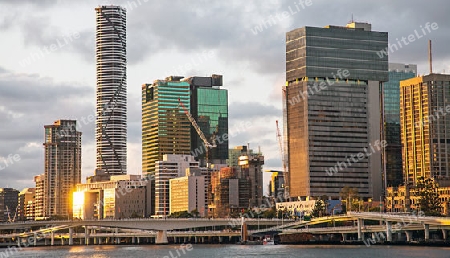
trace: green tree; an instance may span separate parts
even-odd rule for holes
[[[182,211],[180,212],[176,212],[172,213],[167,217],[172,218],[192,218],[193,216],[192,214],[187,211]]]
[[[199,218],[200,212],[196,209],[195,209],[190,212],[193,216],[197,218],[198,216]]]
[[[131,218],[138,218],[143,217],[138,214],[139,213],[134,212],[133,212],[130,217]]]
[[[360,198],[358,193],[358,189],[346,186],[341,189],[340,196],[342,201],[345,202],[345,210],[347,211],[351,211],[357,209],[358,205],[358,201]],[[355,204],[356,202],[356,206]]]
[[[273,208],[267,210],[263,212],[261,218],[275,218],[277,214],[276,208],[275,207],[271,207]]]
[[[424,212],[425,216],[437,216],[441,215],[442,204],[440,198],[439,199],[438,187],[437,183],[431,178],[424,178],[422,177],[418,179],[417,186],[418,193],[419,199],[419,209]]]
[[[323,200],[320,199],[315,202],[315,205],[312,212],[312,216],[315,217],[320,217],[324,215],[325,208],[325,204]]]

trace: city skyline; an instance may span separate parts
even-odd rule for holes
[[[379,19],[376,14],[360,15],[369,4],[356,4],[350,8],[346,5],[345,9],[337,4],[326,4],[337,7],[340,15],[313,17],[306,8],[316,11],[324,6],[324,2],[312,1],[312,5],[298,11],[303,15],[292,14],[285,19],[277,18],[277,14],[295,7],[294,2],[271,1],[268,8],[256,7],[253,3],[225,6],[217,19],[234,11],[237,18],[228,18],[226,23],[218,23],[218,29],[228,33],[218,39],[225,43],[218,47],[208,34],[214,32],[209,29],[213,24],[198,28],[196,23],[215,18],[197,3],[192,3],[195,22],[186,24],[184,20],[175,20],[166,25],[177,29],[173,31],[165,29],[166,24],[154,27],[140,26],[152,22],[142,19],[147,11],[169,9],[162,3],[155,4],[142,2],[127,11],[129,34],[127,41],[130,56],[128,88],[129,94],[128,106],[129,156],[129,174],[141,174],[140,88],[143,83],[171,75],[192,76],[205,76],[213,73],[224,74],[224,88],[229,91],[230,109],[230,131],[244,121],[252,121],[251,128],[237,133],[230,141],[230,147],[250,143],[254,149],[259,145],[267,158],[265,168],[281,168],[281,163],[275,136],[275,119],[281,120],[281,87],[284,83],[284,33],[292,29],[304,26],[343,25],[349,20],[352,11],[356,21],[369,21],[373,26],[373,30],[390,32],[389,42],[393,44],[424,26],[428,22],[435,22],[443,27],[391,53],[389,62],[411,63],[418,64],[419,74],[427,73],[427,40],[432,39],[434,43],[434,71],[450,70],[444,63],[446,56],[444,17],[440,10],[425,12],[430,6],[403,6],[399,12],[417,18],[414,23],[404,24],[395,19]],[[2,3],[12,14],[18,14],[21,8],[41,13],[26,17],[20,14],[16,17],[17,23],[0,22],[0,29],[6,35],[4,49],[0,50],[0,56],[4,57],[0,63],[0,92],[3,148],[0,152],[0,165],[9,164],[0,173],[5,185],[19,189],[33,186],[33,176],[44,172],[44,152],[42,146],[42,127],[46,122],[61,119],[76,119],[83,136],[83,158],[82,179],[93,174],[95,167],[95,46],[94,42],[95,26],[95,4],[84,2],[79,6],[72,5],[69,1],[59,1],[55,6],[46,2],[41,5],[27,3],[23,5]],[[63,15],[84,17],[78,25],[68,21]],[[237,37],[234,43],[225,40],[235,34],[243,33],[243,39]],[[153,41],[139,34],[152,34],[160,40]],[[180,63],[164,62],[176,56],[180,57]],[[260,22],[272,20],[277,23],[271,27]],[[20,160],[8,161],[8,156],[20,155]],[[255,35],[252,31],[257,25],[264,28]],[[126,8],[126,1],[112,1],[113,4],[123,4]],[[174,11],[181,12],[183,5],[179,4]],[[248,18],[245,12],[254,12],[254,17]],[[383,9],[380,2],[372,6]],[[217,9],[224,3],[214,2]],[[188,37],[187,31],[194,33],[194,37]],[[387,17],[390,10],[385,9]],[[230,63],[237,58],[237,63]]]

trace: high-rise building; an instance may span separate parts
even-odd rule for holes
[[[372,31],[369,23],[352,23],[345,26],[327,26],[323,28],[305,27],[293,30],[286,34],[286,79],[285,112],[288,143],[288,191],[291,197],[318,197],[324,195],[334,198],[339,198],[339,194],[344,186],[356,188],[360,196],[365,198],[381,196],[382,184],[381,176],[382,170],[380,140],[381,136],[380,91],[383,82],[388,80],[388,57],[377,53],[388,48],[388,33]]]
[[[190,108],[190,97],[189,84],[179,80],[183,77],[169,77],[164,80],[157,80],[150,84],[144,84],[142,87],[142,164],[143,174],[154,175],[156,162],[162,160],[164,154],[178,154],[189,155],[191,150],[190,140],[191,134],[191,124],[179,103],[179,99],[188,111]]]
[[[206,138],[210,143],[214,143],[215,147],[210,149],[208,160],[206,160],[206,148],[204,143],[200,138],[194,127],[191,127],[191,150],[193,155],[204,165],[207,163],[225,164],[228,154],[228,91],[219,87],[223,85],[222,75],[213,75],[210,77],[190,77],[183,80],[189,83],[191,91],[190,111]]]
[[[109,174],[126,174],[127,152],[126,148],[127,144],[127,125],[126,56],[126,10],[119,6],[108,5],[95,8],[96,12],[96,67],[97,71],[96,108],[96,147],[97,151],[96,164],[97,168]]]
[[[386,178],[383,177],[384,187],[396,187],[404,183],[403,177],[402,160],[402,150],[400,132],[400,81],[415,77],[417,72],[417,65],[407,64],[389,63],[389,81],[384,83],[382,101],[383,99],[383,109],[384,139],[387,143],[384,152],[383,159],[383,163],[385,167]]]
[[[72,215],[72,195],[77,184],[81,183],[81,133],[76,130],[76,120],[57,120],[51,125],[45,125],[45,140],[44,144],[45,152],[45,163],[43,201],[43,217],[60,216],[67,217]]]
[[[35,188],[25,188],[19,193],[18,198],[18,216],[17,214],[18,220],[22,221],[27,220],[34,220],[35,218]]]
[[[18,199],[19,191],[15,189],[11,188],[0,188],[0,222],[12,221],[17,219],[18,215],[17,206],[18,208]]]
[[[406,80],[400,81],[400,118],[402,151],[404,174],[406,184],[416,185],[419,178],[433,178],[438,180],[443,179],[447,179],[450,175],[450,129],[450,116],[446,114],[450,113],[450,75],[442,74],[430,74],[421,77],[417,77]]]

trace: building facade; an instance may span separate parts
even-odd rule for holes
[[[27,220],[34,220],[35,218],[35,188],[25,188],[19,193],[18,198],[18,216],[17,214],[18,220],[24,221]]]
[[[256,152],[249,148],[249,146],[237,146],[229,150],[229,158],[227,161],[228,166],[234,168],[236,173],[237,178],[243,179],[247,180],[250,184],[250,194],[249,207],[258,207],[262,204],[263,198],[264,187],[263,180],[263,173],[264,157],[261,152]]]
[[[142,162],[143,174],[154,175],[156,162],[162,160],[164,154],[175,154],[186,155],[190,154],[191,148],[191,124],[179,103],[181,101],[188,111],[190,108],[190,85],[186,82],[180,81],[181,77],[169,77],[164,80],[157,80],[150,84],[144,84],[142,87]]]
[[[417,180],[421,177],[438,179],[436,180],[447,179],[450,175],[450,129],[450,116],[445,115],[450,112],[450,75],[440,74],[431,74],[406,80],[400,82],[400,118],[403,166],[404,170],[405,184],[417,185]]]
[[[323,28],[303,27],[286,33],[286,81],[285,109],[287,140],[289,176],[288,180],[290,197],[295,198],[316,197],[324,195],[339,199],[339,194],[344,185],[358,189],[360,196],[365,198],[381,196],[382,184],[381,148],[373,148],[374,145],[380,145],[381,129],[380,91],[383,82],[388,80],[388,63],[387,56],[380,57],[377,52],[388,47],[388,33],[372,31],[369,23],[351,23],[344,27],[336,26],[327,26]]]
[[[232,216],[236,216],[244,209],[248,209],[250,206],[251,195],[250,194],[250,183],[247,179],[239,178],[235,168],[225,167],[219,171],[211,173],[211,188],[208,207],[209,209],[209,216],[222,218]]]
[[[44,189],[43,194],[43,217],[60,216],[65,218],[71,217],[72,209],[72,194],[77,184],[81,183],[81,133],[76,130],[76,120],[57,120],[51,125],[44,126],[45,130],[45,142],[43,143],[45,151],[45,165],[43,185]]]
[[[96,61],[97,77],[96,100],[96,148],[97,152],[96,157],[96,164],[97,168],[103,170],[109,174],[126,174],[127,156],[127,86],[126,63],[126,9],[119,6],[108,5],[95,8],[96,12]]]
[[[228,90],[219,88],[223,85],[222,75],[213,75],[210,77],[189,77],[183,80],[189,83],[191,92],[190,111],[206,138],[210,143],[214,143],[215,147],[208,150],[209,158],[206,157],[207,151],[204,143],[200,138],[194,127],[191,127],[191,152],[202,165],[206,165],[206,163],[217,163],[215,164],[225,163],[228,156],[228,151],[229,147],[228,140]]]
[[[186,176],[189,170],[198,169],[199,167],[199,162],[195,160],[193,156],[189,155],[173,155],[165,154],[162,160],[156,162],[156,170],[154,176],[154,184],[155,194],[154,192],[155,199],[154,212],[153,214],[157,217],[163,217],[169,215],[170,209],[170,179]]]
[[[384,85],[382,94],[383,106],[383,136],[387,144],[383,154],[383,164],[385,167],[386,176],[383,176],[385,187],[396,187],[404,183],[402,164],[402,150],[400,132],[400,81],[416,77],[417,69],[417,65],[407,64],[389,63],[389,81],[385,82]]]
[[[19,191],[15,189],[11,188],[0,188],[0,222],[2,222],[15,221],[18,217],[18,199]]]
[[[34,177],[35,187],[35,219],[45,218],[45,211],[47,210],[45,206],[43,206],[47,204],[47,201],[45,201],[46,197],[44,193],[45,189],[44,190],[45,174],[41,174]]]
[[[205,176],[197,175],[190,175],[188,176],[170,179],[170,214],[177,212],[181,212],[185,211],[188,212],[197,211],[200,217],[204,217],[207,215],[206,202],[206,198],[207,186],[205,183]]]
[[[421,197],[418,189],[412,186],[401,185],[397,187],[388,187],[385,201],[386,207],[386,212],[416,212],[420,211],[420,201]],[[450,214],[449,206],[450,202],[450,186],[445,186],[443,187],[438,187],[436,190],[437,193],[441,202],[441,214],[445,216],[449,216]]]
[[[150,196],[149,181],[142,178],[138,175],[112,175],[109,181],[87,183],[83,184],[78,184],[76,190],[73,194],[73,217],[81,219],[118,219],[144,217],[150,217],[150,209],[149,205]]]
[[[244,179],[250,183],[250,194],[249,207],[257,207],[261,206],[263,199],[263,174],[264,156],[260,153],[254,153],[251,151],[252,154],[244,154],[239,157],[240,178]]]

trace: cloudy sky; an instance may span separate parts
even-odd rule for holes
[[[374,1],[345,0],[339,1],[313,0],[308,1],[275,0],[233,1],[130,0],[126,1],[54,0],[0,0],[0,187],[24,188],[34,186],[33,176],[44,172],[44,154],[42,144],[44,140],[44,125],[59,119],[74,119],[88,121],[82,123],[82,179],[93,173],[95,166],[94,122],[89,122],[88,117],[94,114],[96,80],[95,57],[95,7],[99,5],[118,4],[127,8],[128,146],[128,174],[141,174],[141,111],[140,88],[142,84],[171,75],[196,76],[207,76],[215,73],[224,75],[224,88],[229,90],[230,131],[236,131],[230,141],[230,146],[250,144],[256,150],[259,145],[266,158],[266,169],[282,167],[276,138],[275,120],[282,120],[280,87],[284,84],[285,56],[285,33],[295,28],[306,26],[344,25],[352,19],[372,23],[372,30],[389,32],[389,40],[391,44],[419,30],[428,22],[438,23],[438,29],[390,54],[390,62],[417,64],[420,75],[427,72],[427,39],[433,40],[434,72],[450,71],[448,60],[450,5],[447,0],[436,0],[432,2],[403,0],[395,1],[384,0]],[[16,161],[5,163],[9,155],[16,155]]]

